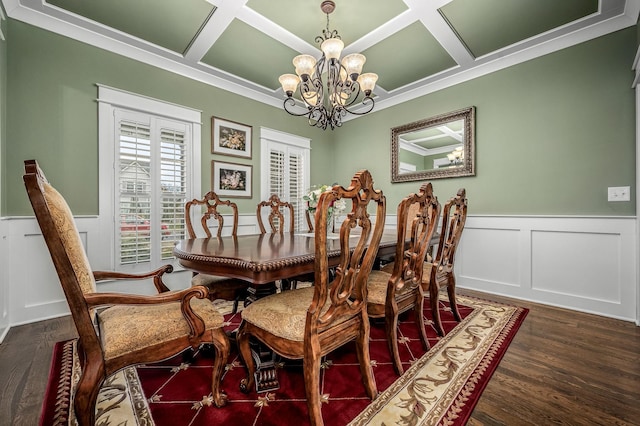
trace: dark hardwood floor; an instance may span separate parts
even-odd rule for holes
[[[476,406],[468,425],[640,425],[640,328],[632,323],[480,293],[460,290],[460,293],[530,308],[530,312]],[[77,334],[69,316],[11,328],[0,348],[0,425],[37,425],[54,342],[73,338]]]

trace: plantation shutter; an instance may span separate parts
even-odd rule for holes
[[[302,199],[309,185],[306,176],[308,176],[308,149],[298,147],[272,141],[267,142],[268,162],[268,194],[263,195],[267,197],[272,194],[278,195],[282,201],[288,201],[293,205],[295,216],[294,220],[295,226],[295,231],[306,231],[306,227],[305,210],[306,206]]]
[[[188,157],[187,140],[190,136],[184,124],[147,115],[125,111],[117,111],[116,116],[118,139],[116,158],[116,222],[116,261],[118,269],[136,269],[136,265],[145,265],[142,270],[173,259],[172,251],[175,241],[185,238],[185,229],[184,206],[190,189],[188,185]]]
[[[185,143],[185,132],[163,127],[160,131],[161,143],[160,161],[161,177],[161,221],[163,241],[175,241],[185,238],[185,218],[184,207],[187,200],[187,151]],[[174,244],[162,244],[161,260],[167,260],[173,258],[172,249]]]
[[[304,180],[304,156],[300,149],[289,147],[288,164],[289,168],[288,195],[288,200],[293,205],[295,213],[295,227],[296,231],[301,231],[306,230],[306,222],[304,210],[305,210],[306,206],[302,199],[307,185]]]
[[[149,123],[144,123],[129,121],[120,121],[119,126],[119,170],[118,177],[120,190],[117,202],[119,214],[119,254],[118,258],[120,264],[137,264],[151,261],[151,194],[152,188],[150,127]]]

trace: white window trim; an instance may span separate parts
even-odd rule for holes
[[[114,176],[115,152],[113,144],[115,136],[115,117],[114,113],[117,108],[122,108],[186,122],[190,124],[192,129],[192,145],[188,153],[191,166],[188,178],[191,182],[189,198],[201,193],[201,117],[202,111],[152,98],[103,85],[98,84],[98,106],[99,118],[98,122],[99,188],[99,227],[101,234],[100,240],[104,242],[100,247],[99,257],[102,261],[95,267],[116,270],[115,247],[115,230],[114,201],[115,197]]]

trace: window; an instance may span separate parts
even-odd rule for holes
[[[306,205],[302,199],[309,187],[310,173],[310,141],[311,140],[261,127],[261,144],[262,176],[261,199],[266,200],[272,194],[277,194],[281,200],[290,202],[294,206],[295,218],[295,231],[307,231],[305,213]]]
[[[112,218],[109,222],[114,224],[111,239],[112,244],[111,267],[116,270],[127,271],[145,271],[173,261],[172,249],[175,241],[185,237],[184,203],[199,192],[199,177],[200,129],[200,114],[191,110],[108,88],[99,85],[100,107],[100,216]],[[113,194],[109,198],[102,194]]]

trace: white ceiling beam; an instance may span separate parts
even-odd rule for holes
[[[460,41],[456,33],[452,30],[447,22],[437,9],[442,5],[420,0],[404,0],[406,4],[410,7],[413,13],[420,17],[420,20],[423,25],[454,60],[458,64],[462,66],[471,64],[475,59],[468,50],[466,46]]]
[[[238,14],[237,18],[268,36],[281,43],[303,54],[307,54],[318,57],[322,52],[317,48],[263,16],[248,7],[243,7]]]
[[[406,10],[359,39],[344,48],[344,53],[347,54],[361,52],[410,25],[419,19],[412,10]]]
[[[219,4],[204,26],[201,29],[187,50],[184,56],[188,61],[199,62],[206,54],[217,40],[231,23],[238,13],[245,5],[248,0],[238,0],[233,2],[219,2]]]

